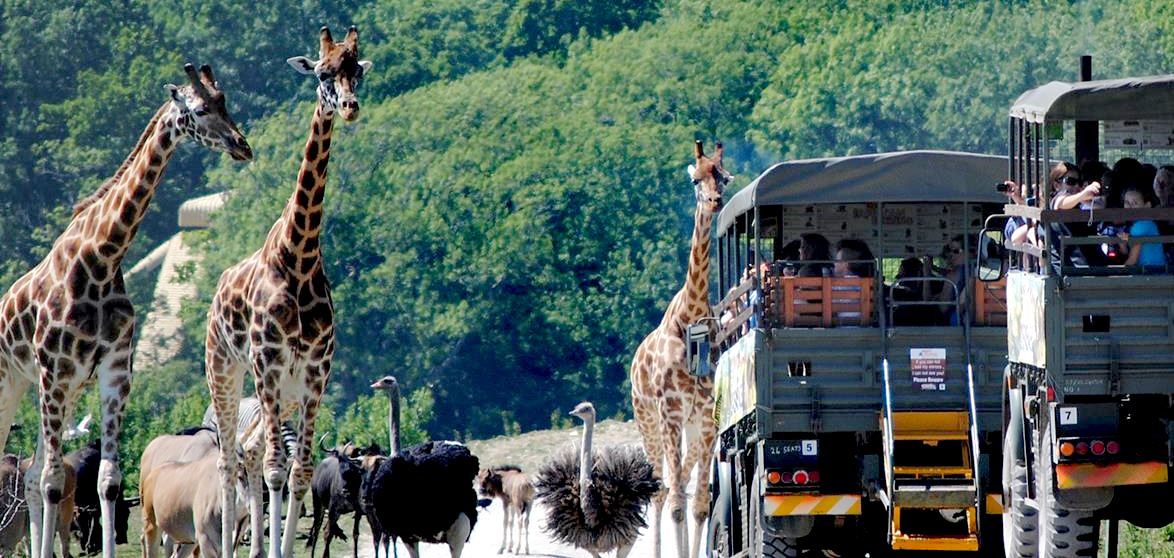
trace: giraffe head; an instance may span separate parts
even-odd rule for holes
[[[245,138],[227,111],[224,95],[215,79],[211,68],[207,65],[201,66],[198,73],[191,63],[184,66],[189,83],[182,86],[168,84],[165,87],[170,93],[174,107],[177,111],[176,120],[177,133],[182,137],[189,137],[210,148],[227,153],[234,159],[240,161],[252,159],[252,151]]]
[[[715,213],[721,209],[723,189],[732,180],[732,175],[725,171],[722,165],[723,148],[722,144],[718,143],[713,157],[708,157],[704,155],[702,142],[698,139],[695,143],[695,153],[696,163],[688,166],[688,171],[695,188],[695,194],[698,204],[705,210],[711,213]]]
[[[328,28],[323,26],[320,31],[320,46],[319,59],[315,61],[302,56],[295,56],[286,61],[299,72],[308,75],[315,75],[319,81],[317,92],[320,102],[331,112],[337,109],[345,121],[352,121],[358,116],[359,106],[355,92],[360,81],[371,68],[372,62],[365,60],[359,60],[358,34],[356,26],[351,26],[342,42],[334,42]]]

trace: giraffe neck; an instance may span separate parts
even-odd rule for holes
[[[182,136],[177,126],[178,119],[184,118],[169,101],[157,111],[135,148],[115,174],[93,195],[80,203],[73,219],[62,238],[80,238],[96,248],[110,270],[117,268],[125,255],[149,206],[162,175]],[[73,246],[72,242],[62,243],[58,243],[63,246]]]
[[[710,262],[711,228],[713,214],[705,209],[699,203],[696,208],[686,282],[675,298],[666,317],[679,324],[690,324],[709,314],[709,289],[708,285]]]
[[[331,143],[334,112],[320,99],[316,107],[298,175],[296,188],[284,208],[282,216],[271,231],[266,247],[271,253],[295,255],[298,261],[292,266],[300,274],[307,274],[320,264],[320,252],[319,237],[322,224],[325,186]]]

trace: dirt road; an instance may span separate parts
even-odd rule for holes
[[[463,558],[485,558],[496,557],[502,541],[503,510],[499,501],[494,501],[493,505],[481,511],[477,524],[462,554]],[[546,520],[546,510],[537,504],[532,514],[530,540],[530,556],[541,558],[592,558],[586,551],[562,545],[553,541],[543,531],[542,526]],[[645,558],[653,556],[651,535],[647,527],[642,532],[629,558]],[[666,511],[662,523],[662,557],[676,556],[676,545],[670,530],[670,520]],[[425,558],[449,558],[450,554],[447,545],[421,545],[421,556]],[[374,558],[370,535],[364,526],[362,539],[360,543],[360,558]],[[407,550],[401,543],[399,547],[399,557],[408,557]]]

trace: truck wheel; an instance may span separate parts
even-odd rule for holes
[[[1092,511],[1071,510],[1065,509],[1055,498],[1055,485],[1053,479],[1052,454],[1052,444],[1046,441],[1040,444],[1037,472],[1037,501],[1040,507],[1039,520],[1039,554],[1042,558],[1087,556],[1096,558],[1099,534],[1099,523],[1093,516]]]
[[[1003,528],[1002,533],[1004,554],[1008,558],[1035,558],[1038,553],[1037,527],[1038,523],[1037,511],[1025,504],[1028,491],[1027,465],[1014,458],[1016,440],[1008,438],[1004,439],[1003,456],[1003,486],[1009,498],[1002,517]]]
[[[775,535],[765,529],[763,523],[762,512],[760,508],[761,498],[757,495],[761,492],[759,488],[760,478],[756,473],[751,485],[749,502],[750,514],[749,522],[753,544],[752,548],[759,551],[750,555],[765,558],[796,558],[801,554],[796,539]]]
[[[800,551],[795,540],[782,537],[776,537],[764,532],[762,544],[762,558],[798,558]]]

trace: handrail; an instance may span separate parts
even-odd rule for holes
[[[1174,208],[1116,208],[1056,210],[1016,204],[1006,204],[1003,209],[1006,215],[1029,218],[1045,223],[1066,222],[1111,221],[1130,221],[1146,219],[1157,221],[1163,221],[1174,220]]]
[[[883,403],[884,425],[885,476],[886,482],[886,490],[891,496],[893,491],[893,452],[894,448],[893,444],[892,415],[892,393],[889,362],[887,356],[882,359],[882,366],[884,386],[884,399]]]
[[[980,483],[979,470],[979,456],[978,429],[977,424],[978,420],[975,391],[973,367],[972,362],[967,362],[967,375],[969,414],[969,428],[970,434],[972,478],[976,481],[976,499],[975,504],[977,510],[979,503],[984,500]]]

